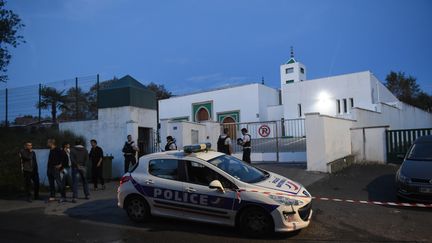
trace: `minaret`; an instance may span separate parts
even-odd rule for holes
[[[300,82],[306,80],[306,66],[301,63],[297,61],[294,57],[294,51],[292,46],[291,45],[290,58],[286,63],[285,63],[280,66],[280,67],[281,89],[282,87],[283,89],[284,85],[288,85],[291,83]]]

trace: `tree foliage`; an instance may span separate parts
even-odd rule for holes
[[[36,104],[37,109],[38,108],[45,109],[50,109],[51,111],[51,115],[52,121],[53,123],[57,123],[57,113],[58,109],[64,110],[69,108],[65,105],[67,101],[66,97],[64,94],[64,89],[63,91],[59,91],[54,88],[50,87],[42,87],[41,92],[41,101]]]
[[[151,90],[156,93],[156,96],[157,100],[166,99],[171,97],[172,95],[172,93],[166,89],[164,85],[157,84],[153,82],[151,82],[147,85],[145,85],[147,89]]]
[[[24,27],[19,16],[12,11],[5,8],[6,1],[0,0],[0,82],[6,82],[8,78],[6,74],[8,65],[11,59],[11,55],[9,51],[9,47],[13,47],[15,48],[21,43],[25,42],[22,35],[17,34],[19,30]]]
[[[385,85],[399,100],[405,103],[418,107],[427,111],[432,111],[432,97],[420,89],[420,87],[417,83],[417,79],[411,75],[407,75],[403,72],[397,72],[391,71],[386,77],[386,81]]]

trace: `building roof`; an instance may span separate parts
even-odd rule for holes
[[[294,57],[292,57],[285,63],[288,64],[296,63],[296,59],[295,61]]]
[[[146,87],[141,83],[129,75],[128,75],[116,80],[114,80],[110,83],[108,87],[104,88],[105,89],[114,89],[130,87],[131,88],[146,89]]]
[[[207,89],[203,89],[191,92],[178,95],[174,95],[171,97],[166,99],[168,99],[192,95],[202,93],[211,92],[215,91],[228,89],[242,87],[242,86],[257,85],[261,85],[274,90],[278,90],[278,89],[265,85],[261,83],[255,82],[250,82],[252,83],[240,84],[232,85],[214,88]]]

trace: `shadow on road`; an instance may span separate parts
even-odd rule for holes
[[[196,222],[178,219],[174,219],[159,217],[152,217],[148,222],[140,223],[135,223],[130,220],[125,211],[117,207],[117,199],[102,199],[88,202],[66,210],[65,214],[73,218],[84,220],[96,223],[102,223],[116,226],[134,228],[138,230],[145,230],[151,232],[163,232],[172,231],[202,234],[213,236],[219,236],[239,238],[248,238],[238,233],[237,228],[206,223]],[[272,240],[278,240],[285,239],[297,235],[300,231],[287,233],[277,233],[266,237],[265,239]]]

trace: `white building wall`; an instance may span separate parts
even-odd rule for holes
[[[307,169],[311,171],[330,172],[328,168],[328,163],[347,156],[351,154],[351,144],[350,129],[354,121],[322,115],[318,113],[310,113],[306,115],[305,124],[306,128],[307,156]]]
[[[152,128],[155,132],[157,128],[157,117],[156,110],[155,110],[127,106],[123,107],[98,109],[98,120],[67,122],[59,123],[59,131],[71,131],[77,135],[83,136],[86,139],[85,143],[87,149],[90,149],[90,139],[95,139],[98,141],[98,145],[103,149],[105,155],[110,155],[114,156],[112,168],[114,178],[123,175],[124,163],[124,159],[122,151],[121,151],[126,140],[127,135],[131,134],[135,142],[137,141],[138,135],[138,127]]]
[[[273,121],[280,120],[283,118],[284,107],[282,105],[279,105],[275,106],[271,106],[267,107],[267,117],[269,121]]]
[[[426,112],[420,109],[401,102],[398,105],[400,108],[381,103],[377,105],[379,111],[381,112],[377,112],[356,108],[353,109],[353,118],[357,121],[354,125],[354,127],[387,126],[389,126],[389,129],[405,129],[424,128],[428,128],[432,127],[432,113]]]
[[[301,104],[302,110],[302,116],[306,113],[318,112],[322,114],[333,116],[350,116],[347,114],[337,114],[336,101],[338,98],[341,103],[341,112],[343,112],[343,99],[347,99],[347,103],[348,113],[350,112],[349,98],[354,98],[354,107],[360,107],[365,109],[374,110],[375,108],[372,102],[371,83],[371,73],[368,71],[349,74],[330,77],[288,84],[286,84],[282,91],[284,111],[284,119],[298,118],[298,104]]]
[[[267,112],[264,107],[278,104],[278,91],[260,84],[249,84],[230,88],[229,88],[175,97],[159,101],[159,114],[160,120],[189,116],[189,121],[193,121],[192,116],[192,104],[208,101],[213,101],[213,111],[211,115],[213,120],[216,121],[218,112],[240,111],[240,122],[253,122],[262,120],[261,117],[265,118],[267,116]]]

